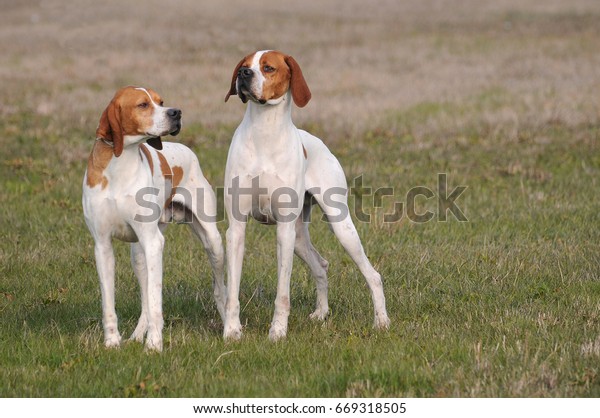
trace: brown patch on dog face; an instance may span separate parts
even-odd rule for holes
[[[267,101],[281,98],[289,90],[291,90],[293,100],[296,105],[303,108],[311,98],[311,94],[298,63],[290,56],[278,51],[267,51],[261,54],[258,64],[260,72],[264,79],[262,83],[262,91],[258,92],[256,91],[250,92],[255,96],[261,96],[252,98],[264,105]],[[237,83],[239,70],[243,67],[251,68],[255,71],[257,70],[256,65],[253,66],[256,56],[256,52],[243,58],[236,66],[233,72],[230,89],[225,98],[225,102],[232,94],[238,94],[237,89]],[[245,95],[239,94],[242,100],[245,104],[248,99]]]
[[[162,105],[162,99],[154,90],[147,89],[148,94],[144,91],[132,86],[128,86],[117,91],[109,104],[102,114],[96,134],[96,138],[100,138],[113,143],[114,155],[119,157],[123,150],[123,135],[142,135],[149,131],[153,124],[153,116],[155,109],[155,105]]]
[[[266,100],[276,99],[284,95],[290,88],[291,73],[290,69],[285,60],[285,55],[277,51],[268,51],[263,54],[260,60],[260,70],[265,78],[263,85],[263,99]]]
[[[162,105],[162,99],[157,93],[150,89],[147,89],[148,95],[144,90],[139,90],[133,87],[126,87],[120,91],[120,94],[116,101],[120,109],[122,131],[124,135],[142,135],[147,133],[153,126],[153,117],[155,109],[155,105]]]

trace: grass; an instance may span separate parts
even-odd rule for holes
[[[361,275],[317,215],[310,230],[315,245],[330,262],[330,318],[322,324],[307,319],[315,303],[314,285],[307,268],[295,261],[288,339],[274,344],[266,340],[276,291],[275,230],[252,223],[249,227],[240,301],[245,334],[241,342],[223,343],[219,317],[211,297],[209,266],[201,247],[181,225],[167,229],[164,278],[165,352],[147,355],[140,344],[126,344],[119,350],[106,350],[102,343],[100,294],[93,256],[93,241],[84,224],[80,206],[81,180],[99,114],[117,86],[146,79],[173,103],[183,102],[185,126],[178,138],[198,154],[204,173],[213,185],[221,184],[230,137],[242,112],[242,105],[221,105],[232,67],[249,46],[242,32],[225,31],[218,25],[226,21],[219,6],[203,10],[214,25],[196,33],[185,15],[178,30],[184,41],[176,46],[161,39],[167,29],[164,24],[138,43],[186,59],[176,65],[163,64],[154,78],[141,71],[140,56],[118,61],[135,51],[135,42],[114,50],[116,35],[107,35],[111,48],[92,47],[91,30],[81,33],[69,25],[56,32],[57,48],[45,13],[60,14],[60,9],[41,10],[41,25],[31,28],[30,37],[19,37],[29,18],[27,2],[7,12],[8,53],[1,77],[0,136],[0,397],[408,397],[600,397],[600,194],[600,130],[595,69],[598,11],[585,0],[553,10],[525,2],[521,12],[508,0],[489,9],[458,5],[456,10],[431,12],[426,6],[385,5],[402,11],[402,28],[380,27],[393,13],[348,11],[340,17],[327,5],[305,11],[312,29],[302,43],[296,35],[301,29],[284,9],[266,12],[262,20],[277,16],[292,25],[281,37],[282,47],[297,50],[315,97],[305,111],[296,111],[298,124],[323,137],[341,161],[350,183],[359,175],[370,188],[394,187],[394,197],[383,197],[383,207],[374,207],[371,195],[352,196],[351,206],[362,203],[372,222],[356,222],[369,258],[383,275],[392,328],[386,332],[373,332],[370,295]],[[447,173],[448,193],[457,186],[469,187],[456,202],[469,221],[414,223],[405,216],[392,224],[382,220],[416,185],[438,191],[438,173]],[[117,242],[117,308],[124,337],[133,332],[140,310],[137,283],[129,265],[128,245]],[[376,58],[381,77],[370,77],[366,89],[357,84],[369,67],[349,71],[350,57]],[[417,214],[429,210],[437,214],[437,199],[417,198]],[[65,16],[66,22],[91,20],[84,10]],[[373,45],[385,45],[403,39],[389,54]],[[357,43],[356,15],[366,35]],[[96,12],[110,16],[110,3]],[[169,70],[188,83],[174,83]],[[335,62],[317,59],[331,52]],[[388,88],[397,75],[399,88]],[[116,19],[108,26],[119,33]],[[245,13],[240,3],[234,17]],[[33,71],[43,65],[44,75]]]
[[[464,133],[451,133],[442,141],[435,135],[414,139],[409,121],[427,120],[462,111],[449,104],[438,106],[423,105],[396,115],[396,126],[368,131],[337,150],[350,178],[361,174],[372,187],[395,185],[396,197],[384,199],[384,208],[373,208],[364,195],[362,199],[373,223],[357,223],[369,256],[385,278],[385,288],[393,325],[389,332],[378,333],[371,330],[371,305],[362,277],[321,221],[312,226],[314,241],[332,265],[330,271],[332,316],[323,324],[307,320],[314,303],[314,287],[308,271],[297,262],[292,287],[293,307],[288,340],[272,345],[266,339],[275,292],[274,229],[251,224],[241,295],[246,334],[240,343],[221,342],[221,326],[210,295],[208,266],[198,243],[190,244],[190,233],[180,226],[168,229],[165,258],[165,353],[147,356],[140,344],[130,344],[117,351],[102,348],[99,295],[91,241],[79,210],[80,180],[84,159],[74,159],[61,164],[63,142],[81,144],[84,132],[64,132],[54,138],[50,121],[17,114],[13,120],[20,123],[19,147],[8,148],[2,163],[2,227],[6,234],[1,246],[2,345],[0,351],[1,396],[292,396],[600,396],[598,357],[600,279],[598,194],[594,193],[600,168],[598,127],[587,126],[570,129],[558,124],[539,131],[520,131],[518,138],[499,141],[493,132],[476,122]],[[448,172],[449,188],[465,184],[469,189],[457,200],[470,222],[447,221],[416,224],[406,220],[385,225],[380,215],[391,211],[393,200],[402,200],[409,186],[424,185],[436,190],[437,172]],[[182,136],[199,154],[206,174],[215,184],[222,175],[230,127],[208,129],[195,124]],[[139,309],[137,283],[129,267],[127,246],[118,242],[117,300],[123,333],[133,332]],[[367,146],[376,165],[359,157]],[[436,208],[428,200],[417,211]],[[400,147],[401,153],[389,153],[390,147]],[[202,147],[192,140],[201,136]]]

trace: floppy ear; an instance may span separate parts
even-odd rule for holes
[[[237,65],[234,70],[233,72],[232,79],[229,92],[227,94],[225,98],[226,103],[231,95],[236,95],[237,93],[236,85],[238,73],[245,60],[245,58],[243,58]]]
[[[293,99],[295,104],[299,107],[304,107],[308,103],[311,98],[311,93],[301,71],[300,67],[293,57],[289,56],[286,56],[285,61],[289,68],[290,68],[291,76],[290,86]]]
[[[120,119],[120,114],[113,99],[109,104],[102,114],[99,123],[96,133],[96,138],[101,138],[113,143],[113,151],[115,156],[119,157],[123,150],[123,137]]]
[[[149,138],[146,142],[154,148],[158,150],[162,150],[163,148],[162,142],[160,137],[151,137],[153,138]]]

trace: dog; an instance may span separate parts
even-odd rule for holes
[[[181,110],[164,106],[161,98],[154,90],[130,86],[118,90],[100,118],[96,136],[83,181],[82,205],[86,223],[95,241],[94,251],[102,298],[104,341],[106,347],[117,347],[121,343],[115,306],[115,261],[112,243],[112,237],[131,243],[131,262],[141,290],[141,316],[130,339],[142,342],[146,336],[145,346],[147,350],[162,351],[163,316],[162,311],[163,231],[170,221],[185,222],[203,243],[212,267],[213,291],[218,310],[223,320],[226,292],[224,282],[224,252],[222,240],[214,221],[209,220],[207,214],[216,216],[216,198],[211,186],[204,177],[195,154],[183,144],[161,142],[161,136],[178,134],[181,128]]]
[[[374,307],[374,328],[388,328],[390,323],[386,310],[381,276],[373,267],[367,258],[348,210],[346,178],[339,162],[319,138],[295,127],[291,119],[292,101],[299,107],[304,107],[312,97],[300,67],[294,58],[281,52],[269,50],[255,52],[243,58],[234,69],[230,88],[224,100],[236,94],[247,106],[243,120],[234,133],[228,155],[225,172],[225,207],[229,222],[226,234],[228,291],[224,323],[224,339],[238,340],[241,336],[239,289],[244,251],[245,228],[248,218],[252,217],[263,223],[276,224],[277,232],[278,280],[274,314],[269,331],[269,338],[274,341],[286,336],[290,309],[290,280],[294,253],[307,264],[316,281],[317,295],[316,310],[309,316],[322,321],[329,313],[327,272],[328,263],[311,244],[307,222],[313,201],[319,205],[328,219],[332,230],[364,276],[370,289]]]

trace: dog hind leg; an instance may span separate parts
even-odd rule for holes
[[[140,342],[143,342],[143,340],[148,328],[148,298],[147,294],[148,284],[148,276],[145,256],[142,248],[139,243],[131,243],[131,264],[139,283],[141,299],[141,314],[136,327],[129,340]]]
[[[299,218],[296,223],[296,229],[295,254],[307,264],[316,283],[317,296],[316,307],[315,311],[310,316],[311,319],[324,320],[327,316],[329,311],[328,302],[328,282],[327,275],[328,263],[317,251],[311,243],[308,227],[308,223]]]
[[[314,197],[321,208],[330,221],[330,227],[346,251],[354,261],[365,278],[370,290],[374,307],[374,328],[385,329],[389,327],[390,321],[386,309],[382,282],[380,274],[375,270],[366,255],[355,227],[351,219],[345,195],[343,201],[337,202],[335,206],[324,204],[323,195],[316,195],[315,193]],[[340,214],[340,204],[345,206],[341,217]]]
[[[193,215],[190,225],[191,230],[199,238],[203,245],[207,254],[211,266],[212,272],[213,296],[222,321],[224,322],[225,318],[225,305],[227,292],[224,280],[224,271],[225,255],[222,240],[217,228],[216,223],[200,220],[198,216]]]

